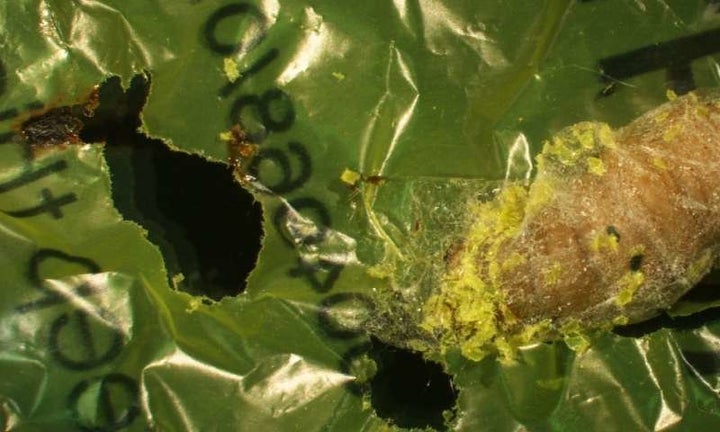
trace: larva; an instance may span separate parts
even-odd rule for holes
[[[471,218],[463,244],[450,261],[440,289],[424,303],[422,327],[440,338],[442,346],[458,346],[468,358],[482,358],[489,344],[502,348],[559,332],[567,334],[582,329],[644,320],[671,305],[709,271],[718,256],[720,235],[720,92],[691,93],[667,102],[615,132],[604,123],[584,122],[569,126],[547,141],[537,158],[537,175],[530,188],[509,184],[492,201],[469,205]]]

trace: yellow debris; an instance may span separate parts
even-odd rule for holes
[[[357,184],[361,180],[362,176],[361,174],[346,167],[340,176],[340,180],[344,183],[348,185],[353,186]]]
[[[232,83],[236,81],[241,75],[238,66],[237,62],[231,58],[225,58],[223,64],[223,69],[225,74],[228,81]]]
[[[614,302],[619,306],[624,306],[631,302],[635,293],[645,281],[645,274],[639,271],[629,271],[621,278],[619,282],[621,289]]]
[[[588,171],[594,175],[601,176],[605,174],[606,170],[603,162],[600,158],[594,157],[589,157],[587,160],[588,167]]]
[[[557,284],[560,278],[562,271],[562,265],[558,262],[554,262],[551,267],[542,270],[544,281],[546,285],[552,285]]]
[[[596,252],[609,251],[613,252],[617,251],[618,247],[618,240],[617,236],[610,233],[602,232],[598,232],[592,239],[590,246],[591,251]]]
[[[661,158],[658,157],[654,158],[652,162],[655,167],[661,170],[665,170],[667,169],[667,165],[665,161]]]

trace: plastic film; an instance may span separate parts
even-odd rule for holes
[[[715,230],[712,180],[715,176],[714,146],[700,141],[685,147],[683,137],[713,137],[710,123],[676,115],[676,107],[699,107],[689,91],[719,86],[718,6],[709,0],[471,1],[313,1],[80,1],[22,0],[0,5],[0,269],[5,285],[0,300],[0,430],[274,430],[281,431],[494,430],[700,430],[720,423],[716,273],[676,301],[707,270],[717,251],[705,243]],[[530,200],[545,217],[537,231],[587,212],[582,243],[591,253],[617,257],[616,266],[595,265],[597,276],[611,291],[581,298],[590,305],[560,310],[519,289],[475,295],[478,272],[460,270],[483,268],[486,287],[505,278],[528,280],[526,292],[568,280],[563,270],[573,258],[562,230],[537,236],[524,247],[558,249],[561,254],[524,270],[508,235],[498,245],[494,261],[510,262],[504,267],[477,264],[484,251],[468,252],[488,221],[508,228],[523,224]],[[222,222],[239,196],[220,187],[235,174],[234,191],[250,191],[262,207],[262,250],[241,294],[214,301],[197,268],[185,267],[182,243],[199,247],[187,255],[199,262],[207,258],[192,237],[233,243],[226,256],[245,255],[259,243],[236,234],[251,230],[243,218]],[[97,100],[114,82],[123,94],[142,93],[129,134],[173,150],[150,159],[144,146],[132,159],[115,152],[122,137],[89,133]],[[182,225],[188,206],[161,224],[162,237],[151,220],[127,220],[159,183],[139,175],[182,157],[193,159],[195,168],[164,171],[165,179],[204,215],[195,226]],[[608,129],[619,143],[632,141],[637,150],[553,147],[553,143],[605,143]],[[588,323],[638,321],[671,304],[673,309],[635,325],[587,332]],[[650,130],[621,129],[646,113],[669,117],[637,120]],[[203,184],[203,171],[210,166],[223,176]],[[467,289],[461,296],[448,287],[452,277]],[[222,256],[207,274],[223,276]],[[559,183],[546,188],[542,193],[543,174]],[[615,176],[619,187],[606,187],[601,180]],[[119,117],[136,108],[118,103]],[[614,202],[617,214],[609,215],[603,202]],[[660,295],[654,283],[676,287]],[[621,220],[633,210],[634,229]],[[559,329],[565,339],[544,342]],[[498,220],[500,200],[509,205]],[[597,196],[586,192],[594,179]],[[668,89],[679,96],[668,103]]]

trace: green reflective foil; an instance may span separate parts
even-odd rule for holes
[[[618,127],[666,100],[667,83],[689,66],[697,87],[718,86],[718,43],[711,37],[695,60],[672,63],[692,53],[681,45],[661,45],[720,30],[718,6],[705,0],[379,1],[344,3],[333,1],[99,1],[21,0],[0,5],[0,267],[5,289],[0,291],[0,424],[6,430],[163,430],[374,431],[394,428],[376,415],[355,381],[373,368],[356,368],[368,342],[362,328],[400,345],[422,346],[424,336],[414,331],[414,314],[441,271],[444,248],[452,243],[463,223],[457,207],[464,197],[491,192],[505,180],[530,178],[533,157],[545,139],[566,125],[596,119]],[[233,156],[221,135],[239,122],[259,149],[258,161],[240,176],[263,204],[266,234],[262,254],[244,295],[210,305],[169,288],[161,255],[137,225],[123,221],[111,202],[111,186],[100,143],[42,150],[29,159],[16,128],[25,118],[44,109],[84,101],[105,78],[118,75],[126,85],[134,74],[149,74],[152,90],[142,115],[146,134],[164,139],[172,148],[222,162]],[[490,357],[476,364],[451,353],[439,359],[453,378],[459,397],[451,430],[694,430],[720,424],[717,322],[702,322],[651,331],[640,337],[597,335],[588,351],[576,354],[561,343],[525,346],[517,363],[506,364]],[[664,46],[664,66],[614,80],[606,78],[603,60],[651,46]],[[706,309],[715,303],[693,300],[677,307],[678,316]],[[340,179],[346,167],[365,178],[352,186]],[[381,269],[389,253],[403,265]],[[391,271],[394,281],[373,277]]]

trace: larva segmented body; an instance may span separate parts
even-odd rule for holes
[[[507,186],[493,201],[471,206],[473,217],[462,249],[453,260],[440,290],[425,303],[423,327],[439,335],[444,344],[458,345],[469,358],[481,358],[488,343],[516,344],[563,329],[594,327],[642,320],[668,308],[709,271],[718,255],[720,227],[720,93],[708,92],[701,94],[693,93],[670,101],[615,132],[603,123],[585,122],[568,127],[547,142],[538,158],[537,177],[529,189],[516,185]]]

